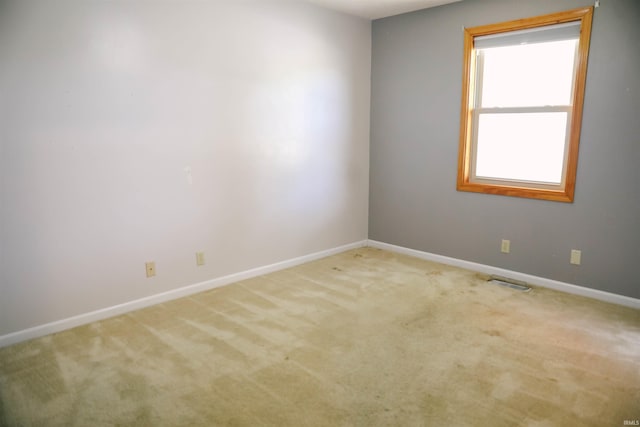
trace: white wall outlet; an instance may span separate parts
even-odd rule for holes
[[[504,253],[510,253],[510,240],[503,239],[501,243],[501,252]]]
[[[146,271],[146,277],[148,278],[152,277],[156,275],[156,271],[155,262],[147,262],[145,263]]]
[[[580,265],[581,263],[581,251],[579,250],[572,249],[571,252],[570,259],[570,263],[576,265]]]
[[[196,252],[196,265],[201,266],[205,264],[205,261],[204,252]]]

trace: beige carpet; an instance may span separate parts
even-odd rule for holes
[[[540,288],[524,294],[487,283],[482,275],[366,247],[300,266],[0,350],[0,426],[520,426],[623,426],[626,420],[640,420],[640,312]]]

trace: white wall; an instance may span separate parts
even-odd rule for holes
[[[100,1],[96,0],[0,1],[0,336],[50,322],[229,274],[367,238],[369,97],[370,85],[370,22],[304,4],[274,0],[237,1],[155,0]],[[144,264],[148,259],[157,262],[157,278],[145,279]],[[195,251],[206,252],[207,265],[195,267]],[[184,170],[191,168],[192,182]]]

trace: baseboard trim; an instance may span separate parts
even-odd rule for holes
[[[636,309],[640,309],[640,299],[624,296],[581,286],[527,274],[491,266],[426,252],[373,240],[368,240],[367,246],[407,255],[414,257],[483,273],[497,275],[523,281],[529,284],[561,291],[567,293],[586,297]]]
[[[348,244],[271,264],[224,276],[135,300],[75,316],[0,336],[0,348],[65,330],[130,312],[136,310],[226,285],[299,265],[349,250],[367,246],[367,240],[364,240]]]

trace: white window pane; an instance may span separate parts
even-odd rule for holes
[[[577,40],[566,40],[555,42],[540,43],[483,49],[484,61],[484,68],[482,72],[482,82],[481,107],[489,107],[539,106],[552,105],[571,105],[571,100],[575,52]]]
[[[566,137],[567,113],[563,112],[548,113],[488,114],[479,115],[475,176],[481,178],[493,178],[520,181],[533,181],[557,184],[561,183]]]

